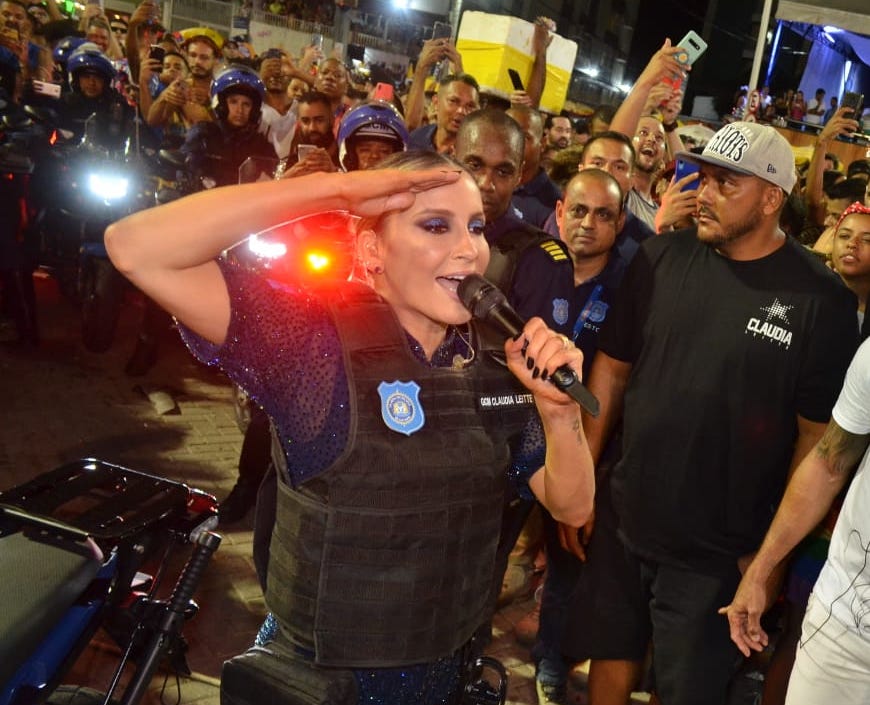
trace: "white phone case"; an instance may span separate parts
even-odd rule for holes
[[[691,30],[677,44],[683,51],[675,56],[681,64],[687,65],[691,65],[703,54],[707,47],[707,43],[695,32]]]

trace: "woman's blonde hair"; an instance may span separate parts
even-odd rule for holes
[[[413,171],[439,168],[453,170],[459,169],[466,170],[464,166],[451,157],[426,150],[412,150],[403,152],[398,152],[391,155],[369,171],[375,172],[386,169],[395,169],[403,171]],[[364,218],[357,223],[357,234],[368,230],[378,232],[380,224],[386,214]]]

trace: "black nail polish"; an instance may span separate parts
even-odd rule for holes
[[[526,339],[521,350],[521,353],[524,358],[526,357],[529,341]]]
[[[532,357],[528,357],[527,360],[527,367],[530,371],[531,370],[533,369],[535,365],[534,360]]]
[[[546,368],[541,372],[541,377],[542,381],[547,381],[547,380],[549,376],[548,370]]]
[[[540,374],[539,368],[535,367],[534,368],[532,374],[532,379],[537,379]]]

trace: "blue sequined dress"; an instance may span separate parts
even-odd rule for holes
[[[231,302],[231,319],[224,346],[214,346],[182,328],[183,337],[195,356],[209,364],[219,365],[235,383],[239,384],[271,417],[280,437],[293,484],[297,486],[331,466],[344,450],[349,430],[349,391],[338,334],[323,304],[314,296],[273,287],[263,278],[222,262]],[[458,684],[461,656],[457,653],[427,664],[400,668],[355,670],[360,703],[370,705],[447,705]],[[544,439],[538,418],[534,416],[513,451],[512,478],[521,492],[528,493],[527,478],[544,463]],[[451,366],[456,355],[466,359],[470,352],[466,339],[451,328],[441,346],[428,361],[420,345],[409,334],[408,345],[423,365]],[[270,614],[257,637],[258,644],[268,643],[279,626]]]

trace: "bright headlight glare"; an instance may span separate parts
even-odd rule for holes
[[[269,259],[277,259],[284,256],[288,250],[284,243],[265,240],[256,235],[252,235],[248,241],[248,247],[251,252],[258,257]]]
[[[97,173],[91,173],[88,177],[88,189],[95,195],[104,200],[108,201],[120,199],[127,195],[129,187],[129,179],[122,176]]]

